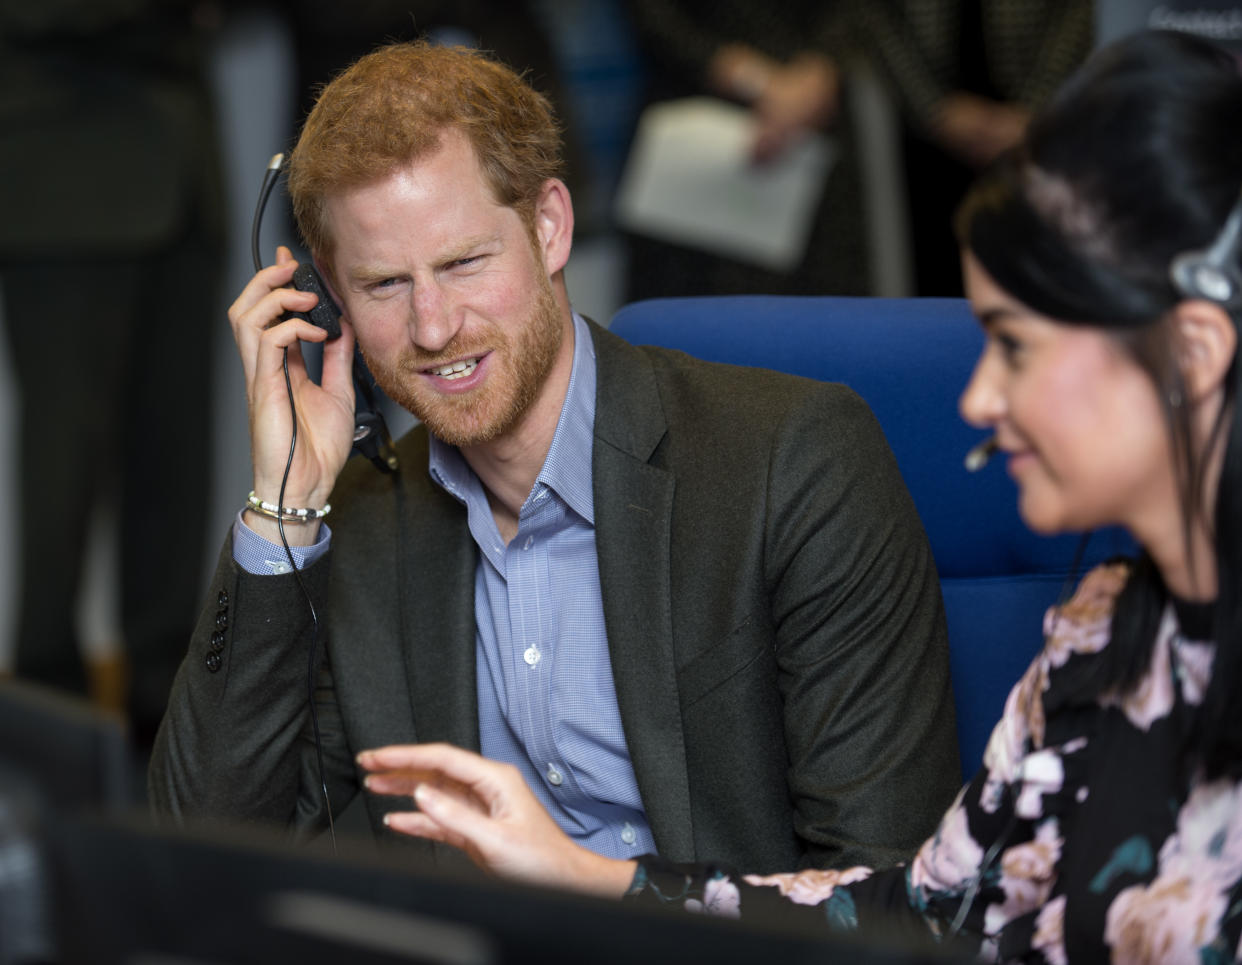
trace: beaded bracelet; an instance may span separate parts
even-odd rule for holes
[[[275,504],[262,500],[252,491],[248,494],[247,503],[249,508],[261,515],[270,518],[293,522],[305,522],[311,520],[320,519],[327,516],[331,509],[330,504],[326,504],[322,509],[280,507]]]

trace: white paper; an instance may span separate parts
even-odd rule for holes
[[[758,166],[750,158],[756,124],[747,109],[712,98],[690,98],[656,104],[644,111],[617,192],[614,211],[619,225],[633,232],[751,262],[778,271],[789,271],[800,263],[827,174],[835,158],[836,144],[824,135],[810,132],[775,160]]]

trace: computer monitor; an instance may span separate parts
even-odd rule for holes
[[[49,880],[46,848],[59,814],[120,812],[135,802],[135,779],[125,723],[118,717],[102,712],[85,700],[23,681],[0,680],[0,962],[56,961],[51,918],[55,899]]]
[[[120,810],[135,804],[136,775],[127,727],[122,718],[101,710],[84,699],[19,680],[0,680],[0,788],[10,793],[36,797],[43,808]]]
[[[442,965],[490,965],[494,963],[569,962],[605,965],[701,960],[724,964],[761,962],[880,965],[960,961],[934,948],[867,944],[826,935],[826,929],[783,922],[743,922],[513,885],[474,873],[418,865],[412,852],[353,850],[333,856],[314,854],[252,829],[169,830],[124,817],[94,819],[80,816],[62,820],[50,845],[62,960],[67,963],[175,962],[179,965],[292,962],[302,965],[390,965],[415,962]]]

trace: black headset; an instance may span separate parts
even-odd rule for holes
[[[355,428],[353,442],[354,451],[365,456],[380,470],[387,473],[398,470],[397,455],[384,419],[375,402],[373,380],[356,347],[353,362],[353,378],[355,397]],[[288,314],[307,320],[328,332],[329,341],[341,335],[339,319],[342,314],[313,265],[305,261],[294,271],[293,284],[296,290],[315,293],[320,300],[309,313],[293,312]],[[263,268],[259,240],[262,219],[267,201],[284,165],[284,154],[277,154],[269,162],[256,207],[251,233],[252,256],[256,273]]]
[[[1182,297],[1207,299],[1229,309],[1242,308],[1242,243],[1242,196],[1229,213],[1222,230],[1208,248],[1184,251],[1172,259],[1169,270],[1170,279]]]
[[[355,427],[353,441],[353,450],[364,455],[383,472],[396,475],[400,466],[383,417],[375,405],[372,388],[374,383],[355,345],[352,371],[355,394]],[[334,854],[336,847],[333,809],[326,782],[322,738],[314,695],[320,625],[313,601],[306,587],[285,535],[283,518],[277,518],[281,542],[292,571],[309,610],[311,629],[307,658],[307,702],[312,725],[319,783],[328,822],[328,830]],[[293,277],[294,287],[302,291],[311,291],[319,297],[319,303],[308,313],[289,313],[327,330],[329,340],[341,336],[339,321],[341,312],[311,263],[300,264]],[[283,167],[284,154],[277,154],[269,162],[258,200],[251,229],[251,248],[256,273],[263,268],[259,241],[262,218],[267,201]],[[281,484],[278,505],[284,506],[284,494],[297,440],[297,416],[289,373],[288,352],[286,347],[283,366],[292,420],[292,434],[289,454]]]

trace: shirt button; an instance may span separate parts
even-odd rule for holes
[[[523,545],[523,550],[529,550],[533,544],[533,536],[528,536]]]
[[[563,776],[555,766],[555,765],[549,762],[546,774],[547,781],[554,786],[559,787],[563,782]]]
[[[632,846],[635,842],[637,838],[637,834],[634,828],[627,822],[624,826],[620,834],[620,838],[624,844]]]
[[[524,651],[523,658],[527,665],[533,668],[538,664],[541,659],[541,652],[533,646],[528,648]]]

